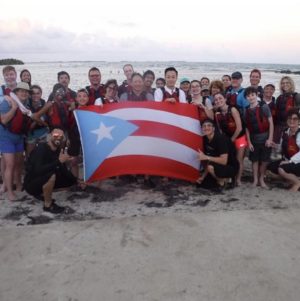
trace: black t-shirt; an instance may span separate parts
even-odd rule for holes
[[[210,142],[206,136],[205,135],[203,140],[204,146],[204,153],[209,156],[212,157],[218,157],[222,155],[223,154],[228,154],[228,158],[227,165],[233,166],[237,166],[238,162],[236,158],[236,150],[234,145],[230,139],[226,136],[223,134],[215,133],[213,138]]]
[[[26,173],[25,178],[33,178],[37,177],[42,176],[50,172],[54,172],[63,166],[58,159],[60,150],[53,151],[47,143],[40,143],[31,153],[26,164]]]

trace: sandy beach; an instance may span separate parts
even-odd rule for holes
[[[23,193],[18,195],[23,199],[13,203],[2,198],[0,210],[0,300],[11,301],[48,301],[119,300],[132,301],[177,300],[264,301],[299,300],[300,258],[299,254],[300,208],[299,193],[290,193],[280,181],[269,182],[270,190],[251,187],[251,174],[248,168],[243,175],[243,186],[233,189],[214,192],[198,188],[186,182],[172,180],[163,184],[159,178],[155,179],[156,187],[151,189],[144,186],[142,177],[133,182],[117,179],[102,181],[100,188],[92,186],[85,191],[72,191],[56,192],[54,196],[58,203],[68,207],[65,214],[55,215],[43,212],[41,202]]]

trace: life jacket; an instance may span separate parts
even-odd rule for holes
[[[179,102],[179,94],[180,96],[179,88],[176,87],[173,93],[171,94],[167,91],[166,91],[165,87],[161,87],[163,88],[159,88],[162,90],[163,96],[162,102],[163,101],[165,101],[165,99],[170,98],[175,98],[176,102]]]
[[[268,104],[269,107],[272,115],[273,120],[275,120],[276,116],[276,108],[275,97],[272,97],[272,101],[269,103]]]
[[[12,90],[4,85],[1,86],[2,90],[4,96],[9,96],[12,91]]]
[[[97,90],[96,90],[90,87],[92,86],[87,86],[86,89],[88,91],[89,97],[89,103],[88,101],[87,105],[94,105],[95,100],[100,97],[104,97],[105,93],[105,89],[104,85],[101,84]]]
[[[295,107],[295,96],[298,94],[296,93],[287,93],[279,95],[276,101],[276,119],[277,123],[282,124],[286,124],[287,118],[287,113],[290,109]]]
[[[65,94],[65,99],[69,102],[75,102],[76,100],[76,92],[72,91],[74,90],[67,89],[66,96]]]
[[[128,99],[126,100],[131,101],[143,101],[147,100],[147,92],[143,91],[138,97],[136,94],[135,95],[133,91],[129,91],[128,93],[127,91]]]
[[[232,92],[233,91],[232,87],[226,95],[227,102],[226,102],[229,106],[234,107],[232,106],[237,107],[237,98],[239,94],[243,91],[243,88],[240,88],[238,91]]]
[[[67,106],[64,102],[60,102],[54,101],[52,107],[52,114],[49,114],[49,125],[52,129],[56,127],[63,128],[61,129],[67,130],[69,126],[69,111]]]
[[[208,119],[208,117],[206,113],[204,108],[202,107],[198,107],[199,120],[201,124],[203,122],[207,119]],[[203,97],[202,99],[202,103],[205,107],[206,103],[206,101]]]
[[[14,115],[14,116],[5,126],[10,132],[15,134],[22,135],[22,134],[25,135],[28,133],[30,126],[32,122],[31,118],[24,114],[22,112],[18,107]]]
[[[226,113],[224,115],[221,111],[217,111],[215,114],[215,118],[220,130],[225,134],[231,138],[236,130],[236,124],[231,111],[232,107],[228,105],[228,109]]]
[[[248,108],[247,107],[245,116],[246,124],[246,125],[248,129],[251,134],[256,134],[268,132],[269,128],[269,121],[267,117],[264,113],[263,111],[263,107],[265,104],[265,102],[261,100],[255,108],[255,110]],[[253,125],[257,124],[257,127]]]
[[[297,153],[298,153],[300,149],[296,143],[296,140],[299,133],[300,135],[300,129],[298,129],[296,133],[293,135],[289,135],[289,132],[287,131],[283,132],[282,137],[282,152],[285,158],[289,159]]]

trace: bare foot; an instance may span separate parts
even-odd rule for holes
[[[13,193],[7,193],[7,196],[10,201],[16,201],[17,200],[17,196]]]
[[[252,184],[252,187],[257,187],[258,182],[256,181],[255,180]]]
[[[264,181],[264,179],[260,179],[260,181],[259,182],[261,187],[266,189],[270,189],[269,188]]]
[[[22,188],[22,184],[19,185],[18,183],[16,186],[16,191],[21,192],[23,187]]]
[[[5,193],[7,190],[4,184],[2,184],[0,189],[0,193]]]
[[[236,183],[235,183],[237,187],[238,187],[242,186],[242,182],[239,180],[237,180]]]

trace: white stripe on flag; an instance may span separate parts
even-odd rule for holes
[[[175,142],[159,138],[140,136],[130,136],[122,142],[112,151],[108,157],[109,158],[126,155],[139,155],[154,156],[174,160],[188,165],[194,168],[199,169],[200,163],[198,159],[198,152],[182,144]]]
[[[162,123],[178,127],[183,129],[194,133],[198,135],[201,132],[200,121],[193,118],[180,115],[164,111],[157,110],[144,108],[125,108],[123,109],[119,109],[111,111],[101,115],[105,115],[114,117],[129,121],[132,120],[150,121]]]

